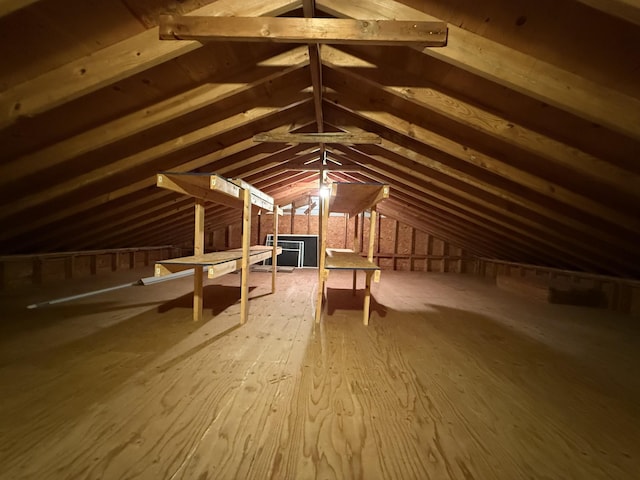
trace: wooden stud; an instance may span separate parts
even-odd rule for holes
[[[195,197],[194,244],[194,255],[202,255],[204,252],[204,233],[205,213],[204,200]],[[195,323],[203,319],[203,273],[201,269],[195,268],[194,273],[193,313],[193,319]]]
[[[249,189],[243,189],[243,199],[244,203],[243,207],[242,228],[242,257],[241,280],[241,294],[240,323],[245,324],[248,318],[248,300],[249,290],[248,286],[249,268],[249,258],[251,234],[251,193]]]
[[[371,207],[370,224],[369,239],[368,252],[367,257],[369,261],[373,261],[374,250],[375,242],[375,237],[377,234],[377,210],[376,206]]]
[[[358,248],[357,253],[361,253],[364,247],[364,226],[365,216],[363,211],[362,213],[358,215],[359,219],[359,237]]]
[[[396,254],[398,254],[399,229],[399,222],[396,220],[394,220],[394,239],[393,252],[394,256],[393,257],[393,270],[397,270],[397,265]]]
[[[318,267],[319,271],[319,275],[317,297],[316,305],[315,320],[316,324],[320,323],[322,312],[322,307],[326,277],[328,272],[325,271],[326,255],[326,234],[328,222],[329,210],[329,202],[328,197],[321,197],[319,199],[319,218],[320,222],[319,229],[319,234],[320,242],[318,255],[319,255]]]
[[[311,219],[312,201],[312,197],[313,196],[309,195],[307,196],[308,200],[308,204],[307,223],[307,229],[306,234],[309,235],[311,231]]]
[[[278,265],[277,258],[278,234],[279,210],[278,205],[274,204],[273,221],[273,242],[272,265],[272,293],[276,293],[276,283],[277,263]]]
[[[353,251],[357,254],[360,250],[358,232],[358,221],[361,214],[357,214],[353,216],[354,222]],[[357,278],[357,270],[353,269],[353,281],[352,290],[354,296],[356,294]]]
[[[370,310],[371,296],[371,282],[372,276],[374,272],[372,271],[366,271],[366,275],[364,295],[363,316],[363,323],[366,327],[369,323]]]
[[[33,283],[38,284],[43,284],[43,261],[40,257],[36,257],[33,261],[32,267]]]
[[[64,259],[64,275],[65,279],[69,279],[73,278],[74,274],[75,266],[75,261],[76,257],[74,255],[70,255]]]
[[[410,265],[410,271],[414,271],[414,260],[416,241],[416,230],[412,225],[411,228],[411,240],[410,255],[409,259]]]
[[[370,223],[369,242],[367,259],[371,262],[373,261],[374,249],[374,243],[376,235],[377,228],[377,207],[375,204],[371,209]],[[370,292],[371,284],[371,276],[372,272],[367,272],[365,286],[365,295],[364,302],[363,321],[364,325],[369,325]],[[380,243],[378,240],[378,248]]]

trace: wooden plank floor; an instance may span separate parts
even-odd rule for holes
[[[0,479],[358,479],[637,479],[640,468],[640,381],[636,372],[640,355],[640,330],[636,320],[601,310],[534,303],[497,289],[479,279],[459,275],[383,272],[381,283],[374,285],[371,326],[361,325],[361,298],[351,296],[351,272],[333,272],[328,282],[327,312],[320,327],[313,324],[315,270],[279,274],[279,292],[269,296],[271,274],[253,273],[249,322],[239,327],[239,276],[231,274],[206,284],[204,323],[191,322],[190,278],[144,287],[132,287],[36,310],[25,310],[27,304],[148,276],[147,269],[0,296]]]

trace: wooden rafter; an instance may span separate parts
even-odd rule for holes
[[[608,14],[633,23],[640,26],[640,3],[636,0],[576,0],[593,8],[604,12]]]
[[[546,236],[537,236],[530,226],[509,217],[508,212],[501,213],[490,204],[456,193],[447,192],[437,183],[431,184],[429,178],[421,175],[412,175],[411,171],[384,159],[365,156],[351,149],[345,149],[347,157],[360,163],[373,173],[375,180],[393,184],[395,192],[404,191],[410,199],[420,195],[427,204],[427,208],[420,209],[431,211],[434,207],[444,212],[443,219],[447,222],[453,222],[457,218],[461,219],[461,227],[468,229],[469,225],[473,225],[471,237],[475,238],[478,229],[487,230],[488,238],[501,238],[499,242],[505,250],[513,246],[523,253],[537,251],[542,256],[557,262],[564,261],[583,268],[592,268],[596,264],[591,256],[579,254],[561,244],[555,243]]]
[[[3,17],[28,6],[39,1],[40,0],[0,0],[0,17]]]
[[[42,214],[37,217],[33,217],[29,223],[22,222],[14,228],[0,230],[0,241],[12,235],[18,235],[74,215],[83,214],[91,209],[105,205],[115,200],[140,191],[155,184],[155,177],[149,176],[137,181],[132,181],[127,185],[116,188],[105,194],[97,195],[82,202],[76,202],[63,209],[48,211],[46,215]],[[206,155],[181,164],[172,170],[185,172],[196,170],[203,167],[209,167],[216,162],[222,162],[227,158],[231,158],[235,155],[256,145],[251,138],[244,140]],[[300,124],[293,123],[287,124],[287,117],[280,117],[278,121],[286,123],[274,130],[290,131],[308,124],[310,120],[298,109],[292,109],[291,115],[300,119]],[[229,166],[215,169],[218,173],[226,174]]]
[[[548,223],[514,212],[514,206],[505,201],[496,201],[496,198],[478,190],[472,193],[467,189],[456,183],[450,184],[445,177],[441,177],[414,167],[400,163],[400,156],[396,156],[389,152],[379,155],[366,154],[357,152],[352,148],[340,146],[336,146],[336,150],[344,151],[349,159],[356,160],[356,153],[360,159],[370,163],[369,168],[382,174],[393,177],[395,187],[400,182],[425,191],[432,195],[438,195],[440,199],[449,202],[455,199],[459,206],[466,211],[474,212],[483,216],[487,221],[499,223],[503,227],[518,233],[547,248],[562,250],[566,256],[579,258],[583,265],[595,264],[592,259],[603,255],[609,257],[609,253],[592,245],[584,245],[580,246],[576,236],[551,227]],[[400,170],[404,175],[394,175],[394,170]],[[610,262],[617,261],[610,255]]]
[[[160,102],[93,128],[49,146],[0,165],[0,186],[17,181],[30,174],[36,168],[40,169],[58,167],[67,161],[89,152],[124,139],[201,108],[205,108],[231,96],[250,91],[262,84],[275,81],[308,64],[308,55],[305,47],[299,47],[266,60],[260,66],[280,65],[282,69],[269,75],[258,75],[255,81],[243,83],[230,81],[226,83],[206,84],[167,99]]]
[[[484,181],[479,172],[473,169],[454,167],[445,162],[439,161],[417,152],[404,146],[384,139],[381,148],[374,146],[361,146],[360,150],[370,153],[374,151],[384,152],[379,155],[387,156],[394,154],[418,165],[425,167],[434,172],[433,178],[449,186],[460,181],[477,190],[478,194],[494,196],[506,202],[512,211],[519,207],[523,208],[522,214],[529,218],[544,218],[546,222],[555,222],[559,225],[570,228],[582,234],[602,241],[604,245],[617,245],[621,248],[625,248],[630,252],[636,252],[634,245],[609,233],[596,228],[558,208],[557,204],[552,204],[548,202],[541,203],[540,199],[536,199],[517,191],[505,184],[493,181]],[[358,106],[350,112],[368,119],[373,116],[380,125],[391,126],[408,139],[413,139],[419,127],[415,125],[410,125],[405,121],[385,112],[366,112]],[[557,229],[543,225],[545,229],[549,230],[549,234],[557,234]],[[538,220],[534,223],[542,224],[542,220]]]
[[[424,49],[423,53],[561,109],[636,139],[640,139],[640,100],[612,89],[503,45],[459,27],[449,24],[447,48]],[[324,11],[338,17],[358,18],[401,19],[428,21],[439,21],[436,18],[396,1],[373,2],[366,0],[317,0],[318,7]]]
[[[640,175],[616,167],[607,162],[489,112],[472,104],[448,95],[434,86],[418,87],[411,83],[413,79],[404,72],[396,75],[395,70],[398,66],[391,60],[378,68],[374,79],[337,65],[358,62],[357,58],[331,47],[326,47],[323,51],[323,66],[328,67],[327,82],[336,89],[336,71],[342,75],[338,81],[344,93],[346,85],[351,97],[357,92],[363,92],[363,86],[368,86],[366,96],[368,101],[375,100],[382,105],[386,93],[439,114],[536,155],[564,168],[574,171],[579,175],[590,176],[599,183],[604,182],[630,196],[640,196],[637,186],[640,182]],[[411,124],[411,136],[432,147],[529,188],[573,207],[609,220],[627,228],[640,232],[640,222],[635,218],[562,186],[526,172],[472,148],[416,125]],[[386,125],[405,134],[407,122],[394,122],[392,117],[382,112],[371,112],[365,115],[370,119]],[[329,98],[340,99],[345,97],[331,96]]]
[[[432,232],[434,224],[439,227],[436,233],[466,248],[470,251],[477,251],[478,247],[482,246],[484,251],[493,251],[490,247],[494,238],[503,234],[485,222],[476,220],[466,212],[462,213],[430,199],[421,191],[404,184],[394,183],[392,194],[382,207],[387,207],[394,204],[400,205],[395,214],[390,216],[406,223],[415,225],[417,221],[422,220],[430,228],[423,228],[428,232]],[[354,177],[352,181],[371,181],[386,182],[389,177],[383,174],[368,169],[362,173]],[[525,252],[516,237],[510,237],[508,233],[504,238],[502,250],[508,252]],[[468,242],[468,238],[473,238],[473,242]],[[443,235],[443,230],[449,233]]]

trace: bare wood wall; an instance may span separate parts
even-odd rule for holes
[[[179,250],[168,246],[159,247],[127,248],[28,255],[13,255],[0,257],[0,290],[35,284],[45,284],[67,279],[88,277],[103,273],[136,268],[151,265],[156,261],[174,257],[179,255]]]
[[[465,273],[471,261],[461,248],[434,236],[388,217],[379,217],[374,244],[374,261],[386,270]],[[327,246],[334,248],[353,248],[355,219],[341,216],[330,216],[327,235]],[[279,234],[318,234],[318,216],[303,214],[283,215],[279,223]],[[208,250],[221,250],[240,247],[242,225],[238,222],[213,230],[208,236]],[[264,244],[266,235],[271,234],[273,221],[271,215],[253,216],[252,229],[252,244]],[[358,217],[358,237],[359,251],[365,254],[368,243],[369,218]]]
[[[581,272],[571,271],[548,267],[503,261],[494,259],[476,258],[473,262],[468,264],[468,272],[494,281],[501,276],[509,278],[525,279],[537,282],[560,284],[589,290],[591,294],[602,295],[605,302],[599,307],[640,317],[640,282],[635,280]]]

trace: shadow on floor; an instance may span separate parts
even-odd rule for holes
[[[364,290],[358,288],[355,292],[351,289],[333,288],[327,287],[324,300],[327,315],[333,315],[337,311],[362,311],[364,302]],[[385,317],[387,313],[386,307],[376,301],[375,297],[372,293],[370,307],[370,314],[376,314],[381,317]]]
[[[206,313],[210,312],[214,316],[218,315],[227,308],[240,300],[241,296],[241,287],[218,285],[206,285],[203,289],[203,308]],[[193,306],[193,293],[191,292],[160,305],[157,309],[158,313],[164,313],[174,309],[185,308],[190,310]],[[249,287],[249,292],[253,291],[257,287]]]
[[[0,363],[0,382],[3,386],[3,400],[0,404],[0,420],[20,437],[20,430],[30,431],[37,430],[39,422],[64,425],[83,415],[91,406],[105,402],[133,377],[141,374],[155,376],[222,339],[239,327],[239,319],[232,315],[215,317],[239,301],[240,288],[208,284],[204,290],[205,321],[197,323],[192,322],[192,294],[187,294],[140,313],[138,309],[129,312],[125,309],[148,305],[146,303],[117,306],[117,302],[62,304],[46,309],[47,324],[29,326],[27,335],[18,335],[3,353]],[[204,329],[202,336],[194,337],[191,349],[174,349],[191,335]],[[156,367],[150,368],[161,356],[173,349],[173,358]],[[73,331],[66,339],[55,338],[56,334],[63,335],[65,331]],[[28,342],[22,350],[15,342]],[[47,412],[40,415],[31,415],[32,412]]]

